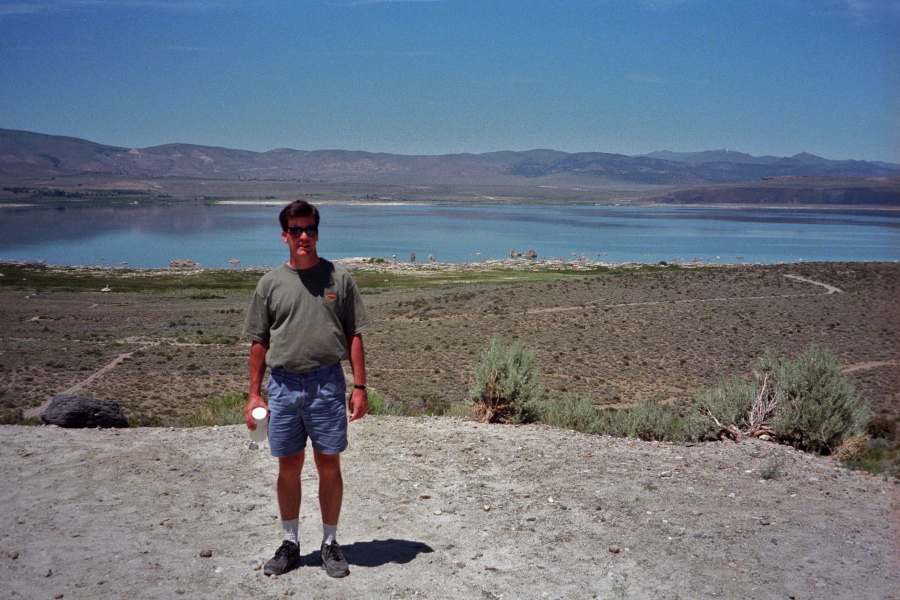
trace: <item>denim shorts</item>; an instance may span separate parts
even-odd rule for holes
[[[347,431],[346,384],[341,363],[337,363],[306,372],[295,372],[278,369],[272,371],[267,384],[269,415],[268,434],[271,454],[276,457],[288,457],[305,450],[307,438],[311,439],[313,448],[323,454],[338,454],[344,451],[348,444]]]

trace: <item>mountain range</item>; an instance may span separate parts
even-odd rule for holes
[[[16,182],[89,175],[94,176],[289,181],[408,183],[480,183],[522,185],[568,184],[575,185],[642,184],[678,186],[749,182],[768,178],[813,177],[900,178],[900,164],[854,160],[831,160],[804,153],[790,157],[754,156],[724,149],[693,153],[663,151],[637,156],[596,152],[569,153],[555,150],[502,151],[477,154],[407,155],[341,150],[312,150],[278,149],[262,152],[179,143],[143,148],[117,147],[74,138],[0,128],[0,180],[5,186]]]

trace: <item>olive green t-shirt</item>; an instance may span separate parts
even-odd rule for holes
[[[243,335],[261,343],[270,344],[265,360],[269,368],[303,372],[336,363],[349,357],[349,344],[347,338],[359,333],[368,325],[369,321],[358,290],[350,273],[323,258],[317,265],[308,269],[298,270],[284,264],[265,274],[259,281],[246,316]]]

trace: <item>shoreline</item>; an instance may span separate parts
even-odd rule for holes
[[[691,268],[704,267],[741,267],[804,264],[839,264],[868,263],[895,264],[899,261],[848,261],[836,260],[814,261],[783,261],[767,263],[746,261],[740,262],[709,261],[681,262],[607,262],[584,259],[487,259],[479,261],[454,263],[444,262],[413,262],[384,259],[377,257],[345,257],[333,259],[322,257],[351,271],[428,272],[476,271],[517,270],[564,267],[575,270],[587,270],[599,268],[615,269],[619,268],[666,267]],[[39,260],[0,259],[0,269],[4,265],[27,266],[38,266],[56,270],[71,270],[89,272],[134,272],[146,275],[165,274],[193,275],[208,272],[265,272],[279,265],[251,265],[243,267],[208,267],[200,265],[185,267],[138,267],[119,264],[102,265],[80,264],[54,264]]]

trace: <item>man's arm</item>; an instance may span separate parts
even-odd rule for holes
[[[366,386],[365,352],[361,334],[356,334],[348,338],[350,350],[350,364],[353,376],[354,386]],[[368,398],[366,389],[358,389],[354,387],[349,402],[350,415],[349,420],[352,421],[362,418],[368,413]]]
[[[270,345],[256,341],[252,341],[249,362],[249,374],[250,378],[249,397],[244,409],[245,422],[250,430],[256,430],[256,423],[251,414],[253,409],[260,406],[269,410],[261,394],[262,382],[265,374],[266,366],[266,356]]]

